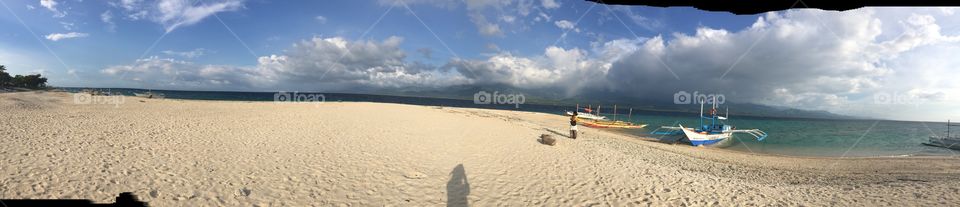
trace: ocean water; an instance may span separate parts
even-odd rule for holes
[[[733,115],[725,122],[739,129],[760,129],[770,134],[764,141],[758,141],[748,134],[735,134],[734,138],[716,147],[732,150],[754,153],[797,156],[835,157],[919,156],[926,155],[960,156],[960,151],[922,145],[932,135],[943,135],[946,129],[945,123],[935,122],[916,122],[873,120],[839,120],[745,117],[736,117],[736,109],[730,109]],[[476,104],[471,100],[373,95],[357,94],[323,93],[326,101],[397,103],[430,106],[442,106],[516,110],[560,114],[573,109],[575,106],[546,105],[525,103],[518,108],[514,105]],[[676,126],[680,124],[689,127],[697,126],[697,114],[673,112],[641,111],[637,110],[628,116],[630,121],[648,124],[644,129],[617,129],[619,132],[668,140],[674,140],[681,137],[673,136],[650,135],[650,132],[661,126]],[[224,92],[152,90],[164,94],[167,98],[201,100],[264,101],[274,101],[274,92]],[[147,91],[139,89],[113,89],[99,90],[128,95]],[[617,120],[627,120],[628,109],[619,107]],[[609,118],[613,117],[611,109],[605,107],[602,114]],[[61,88],[75,93],[83,88]],[[955,127],[956,132],[960,134],[960,127]],[[567,122],[566,118],[558,121]]]
[[[743,117],[732,116],[725,123],[734,126],[738,129],[760,129],[768,133],[768,137],[762,141],[757,141],[752,135],[735,133],[734,138],[717,147],[745,152],[797,156],[834,157],[914,156],[933,155],[958,156],[960,151],[923,145],[931,135],[944,135],[946,128],[945,123],[871,120],[837,120]],[[633,119],[649,124],[646,128],[633,130],[620,130],[631,134],[652,136],[666,140],[680,138],[668,136],[649,135],[650,131],[663,126],[675,126],[679,123],[687,127],[694,127],[698,125],[697,114],[661,114],[654,115],[640,115]],[[960,130],[956,126],[953,130]]]

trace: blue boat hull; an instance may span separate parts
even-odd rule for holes
[[[693,141],[695,140],[690,140],[691,145],[695,146],[704,145],[710,145],[715,144],[725,139],[715,139],[713,140],[699,140]]]

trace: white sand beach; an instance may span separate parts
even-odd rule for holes
[[[112,202],[120,192],[131,192],[153,206],[440,206],[444,205],[497,206],[678,206],[683,205],[706,206],[950,206],[960,204],[960,157],[848,158],[806,158],[748,154],[724,150],[661,143],[621,134],[583,127],[581,136],[576,141],[550,131],[566,134],[568,117],[543,113],[357,102],[289,103],[126,98],[121,105],[74,104],[73,94],[60,92],[20,92],[0,94],[0,198],[57,198],[90,199],[104,203]],[[552,134],[559,139],[556,146],[543,145],[536,140],[542,134]]]

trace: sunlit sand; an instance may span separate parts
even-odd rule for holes
[[[577,140],[565,138],[568,117],[543,113],[357,102],[289,103],[125,98],[121,104],[76,104],[72,94],[55,92],[0,93],[0,182],[0,198],[63,198],[90,199],[103,203],[112,202],[119,192],[130,192],[154,206],[300,206],[361,205],[435,206],[440,205],[505,206],[656,205],[773,205],[942,206],[960,204],[960,159],[945,157],[865,158],[802,158],[747,154],[718,149],[674,145],[583,127]],[[559,139],[554,147],[537,142],[541,134],[550,134]]]

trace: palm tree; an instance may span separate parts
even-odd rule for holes
[[[6,69],[4,65],[0,65],[0,87],[6,86],[10,84],[10,82],[12,79],[12,77],[5,71]]]

